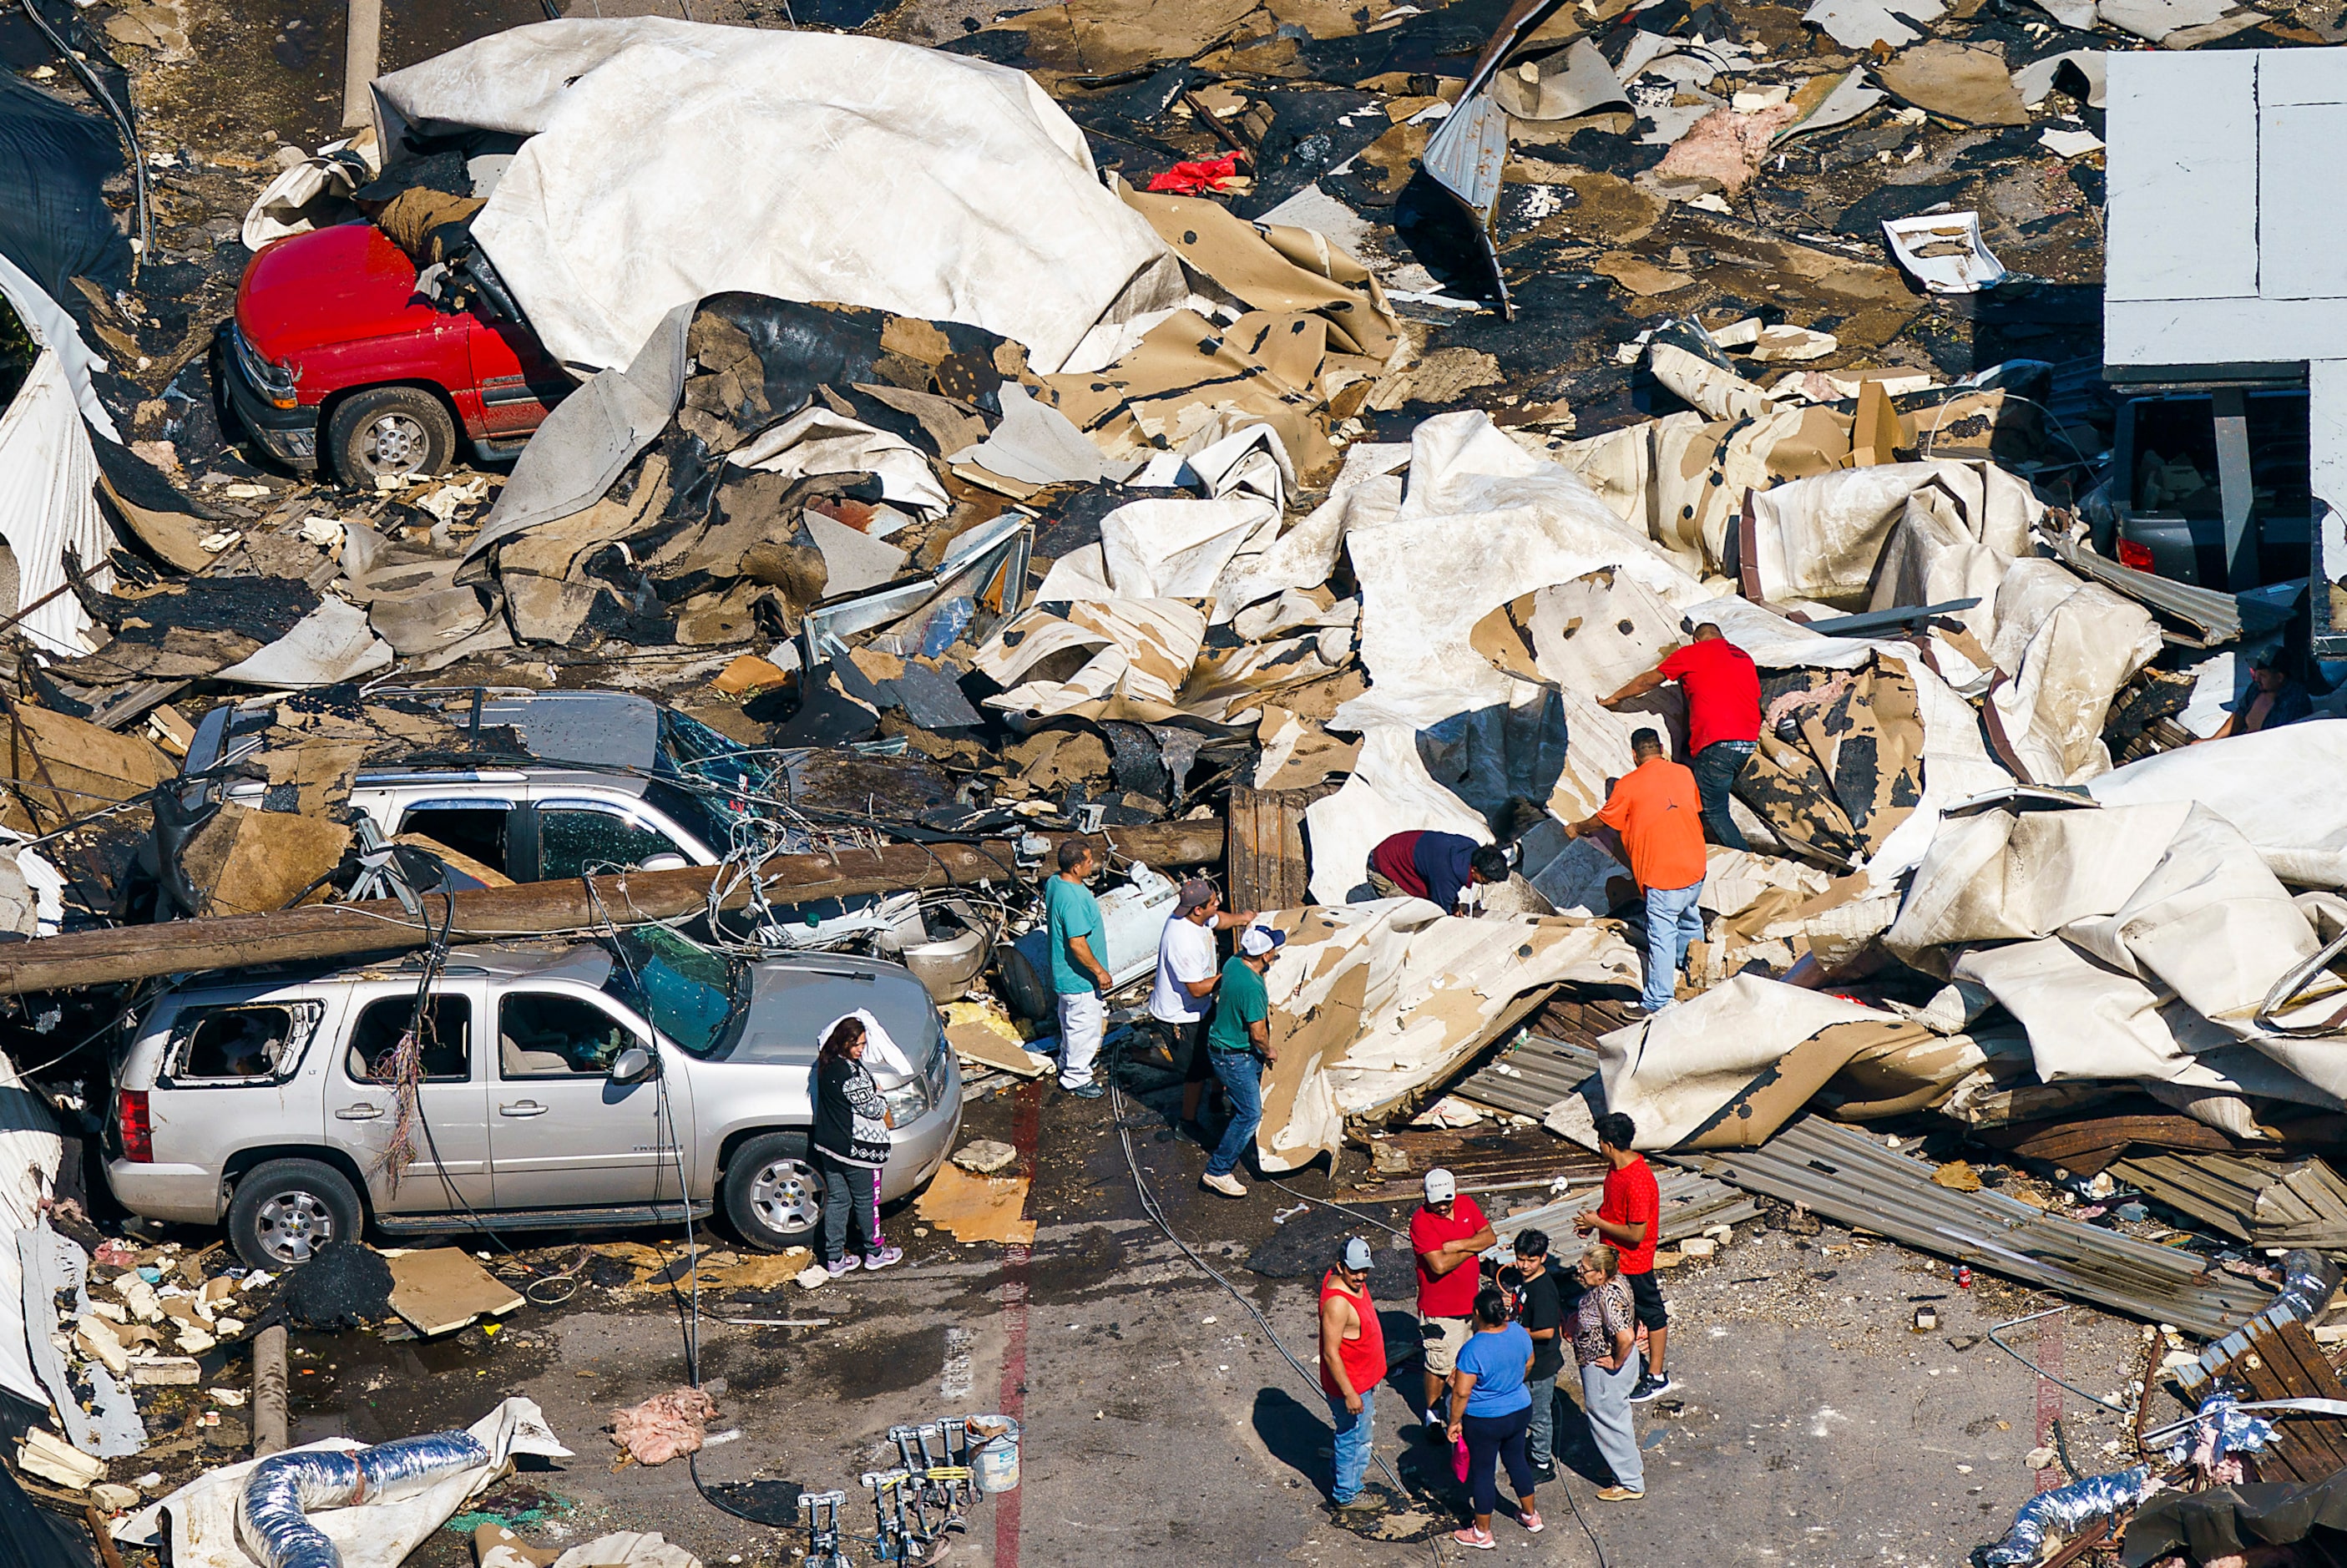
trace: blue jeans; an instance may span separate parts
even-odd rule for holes
[[[1646,967],[1641,1003],[1650,1012],[1658,1010],[1673,999],[1676,972],[1682,967],[1691,944],[1704,936],[1697,901],[1703,884],[1701,880],[1678,889],[1647,889],[1644,897],[1646,934]]]
[[[1757,742],[1724,741],[1712,743],[1695,754],[1692,769],[1698,787],[1701,819],[1713,843],[1740,852],[1749,845],[1731,819],[1728,804],[1732,787],[1757,749]]]
[[[1350,1501],[1359,1493],[1370,1462],[1374,1431],[1374,1389],[1363,1389],[1358,1391],[1363,1408],[1358,1415],[1348,1410],[1342,1398],[1328,1399],[1335,1432],[1331,1501],[1340,1505]]]
[[[1556,1374],[1553,1373],[1546,1378],[1527,1378],[1527,1388],[1532,1399],[1526,1438],[1526,1458],[1535,1469],[1553,1463],[1556,1388]]]
[[[1231,1104],[1232,1118],[1206,1167],[1208,1175],[1227,1176],[1235,1170],[1262,1121],[1261,1061],[1252,1051],[1212,1050],[1214,1073],[1224,1086]]]

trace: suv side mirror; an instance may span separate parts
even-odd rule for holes
[[[658,1066],[657,1058],[641,1047],[628,1047],[620,1051],[612,1063],[609,1077],[615,1083],[630,1084],[657,1075]]]
[[[686,868],[690,863],[682,855],[671,852],[656,854],[646,858],[635,868],[647,872],[656,872],[682,869]]]

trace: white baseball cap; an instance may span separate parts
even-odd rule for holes
[[[1357,1235],[1348,1238],[1345,1244],[1342,1254],[1343,1266],[1355,1271],[1366,1271],[1373,1266],[1373,1255],[1369,1245],[1364,1238]]]
[[[1276,928],[1259,925],[1249,925],[1240,938],[1239,945],[1242,953],[1251,957],[1262,957],[1274,952],[1283,946],[1286,938],[1286,933]]]
[[[1429,1171],[1424,1177],[1425,1201],[1430,1204],[1444,1202],[1455,1198],[1457,1190],[1454,1177],[1447,1169],[1437,1168]]]

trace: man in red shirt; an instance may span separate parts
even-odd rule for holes
[[[1380,1324],[1367,1283],[1373,1258],[1368,1242],[1357,1235],[1346,1240],[1337,1263],[1322,1280],[1319,1302],[1320,1378],[1335,1427],[1331,1503],[1340,1511],[1354,1512],[1377,1506],[1361,1490],[1371,1456],[1375,1389],[1388,1370]]]
[[[1695,625],[1692,640],[1602,702],[1609,709],[1659,688],[1665,681],[1679,681],[1687,701],[1689,751],[1702,804],[1701,818],[1713,842],[1729,849],[1745,850],[1748,845],[1731,820],[1728,802],[1732,787],[1756,750],[1761,725],[1760,688],[1754,660],[1725,638],[1717,625],[1706,620]]]
[[[1667,1313],[1653,1272],[1659,1228],[1659,1193],[1654,1174],[1641,1155],[1630,1148],[1636,1135],[1634,1121],[1624,1112],[1609,1112],[1594,1119],[1600,1153],[1609,1163],[1599,1209],[1581,1213],[1574,1221],[1577,1234],[1594,1234],[1619,1250],[1621,1276],[1630,1284],[1638,1323],[1647,1330],[1647,1367],[1629,1398],[1642,1403],[1679,1386],[1665,1370]]]
[[[1468,1337],[1481,1276],[1477,1258],[1496,1242],[1495,1233],[1472,1198],[1458,1195],[1453,1174],[1440,1168],[1430,1170],[1424,1179],[1425,1204],[1412,1216],[1409,1233],[1418,1268],[1418,1306],[1423,1348],[1427,1419],[1433,1423],[1433,1409],[1454,1368],[1454,1357]]]
[[[1615,782],[1605,805],[1590,817],[1565,825],[1567,838],[1585,836],[1601,825],[1614,828],[1622,840],[1634,878],[1644,894],[1646,953],[1645,983],[1636,1009],[1650,1016],[1673,1003],[1676,976],[1693,942],[1704,937],[1698,901],[1706,873],[1706,856],[1695,775],[1665,756],[1659,731],[1642,727],[1631,738],[1637,766]]]

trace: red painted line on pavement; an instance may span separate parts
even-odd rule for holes
[[[1027,1359],[1030,1246],[1011,1243],[1005,1247],[1001,1302],[1006,1340],[999,1401],[999,1411],[1022,1424]],[[1040,1081],[1029,1081],[1016,1091],[1012,1135],[1020,1173],[1029,1181],[1031,1202],[1042,1090]],[[996,1533],[994,1562],[997,1568],[1019,1568],[1022,1487],[999,1495],[995,1502]]]
[[[2055,1445],[2054,1426],[2063,1413],[2063,1389],[2049,1377],[2040,1376],[2036,1388],[2036,1443],[2042,1448]],[[2064,1337],[2059,1316],[2041,1320],[2034,1349],[2035,1362],[2041,1372],[2057,1377],[2064,1369]],[[2041,1494],[2067,1484],[2067,1479],[2058,1463],[2037,1471],[2036,1491]]]

